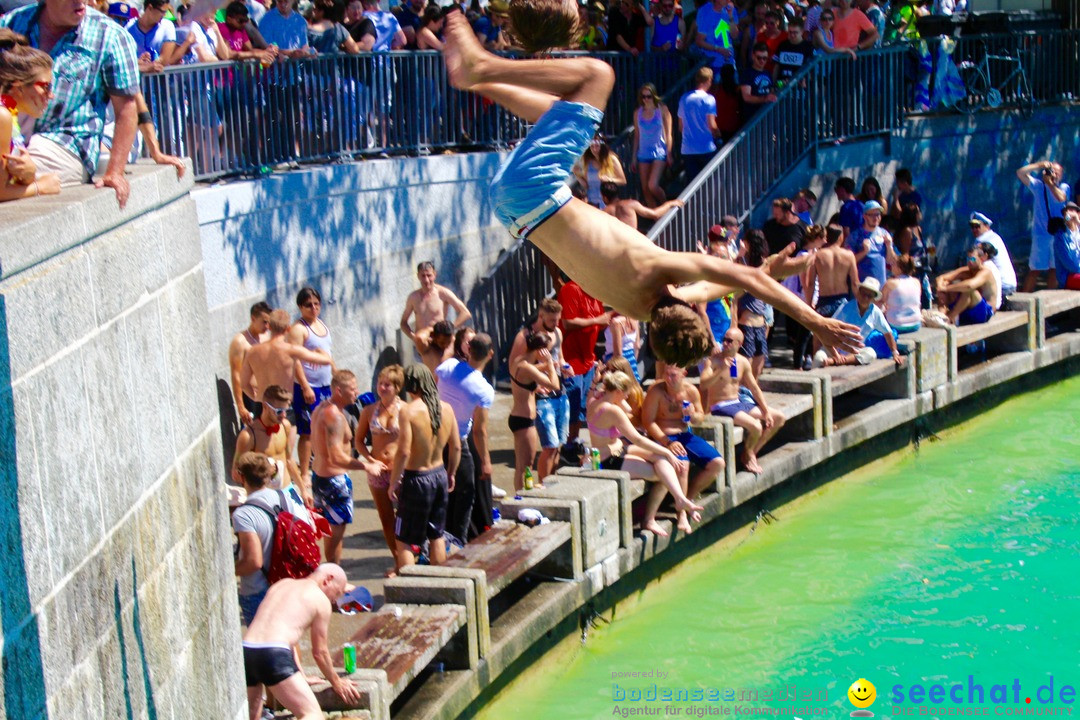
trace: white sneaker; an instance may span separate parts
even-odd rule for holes
[[[819,368],[824,367],[828,356],[825,350],[821,349],[816,352],[813,357],[812,366],[814,368]]]
[[[874,349],[869,347],[862,347],[856,354],[856,359],[859,365],[867,365],[876,359],[876,353]]]
[[[501,488],[497,486],[492,485],[492,499],[501,499],[507,497],[507,492]]]

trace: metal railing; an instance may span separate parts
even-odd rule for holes
[[[1080,96],[1080,30],[1067,30],[987,35],[960,36],[953,57],[955,63],[968,62],[978,64],[986,53],[1001,56],[1008,56],[1018,59],[1023,65],[1036,105],[1072,100]],[[1008,64],[991,62],[989,79],[992,85],[998,88],[1012,68]],[[1004,104],[1008,106],[1018,104],[1018,86],[1015,82],[1006,84],[1002,90]]]
[[[264,67],[253,61],[177,66],[143,77],[143,88],[164,152],[193,158],[196,179],[204,180],[231,174],[254,173],[281,163],[349,158],[363,154],[400,153],[421,154],[448,148],[504,148],[524,137],[528,125],[510,113],[474,94],[457,91],[449,85],[441,55],[434,51],[327,55],[280,62]],[[603,131],[613,134],[624,128],[635,104],[636,89],[647,80],[664,88],[678,80],[687,61],[678,57],[648,54],[635,58],[627,53],[591,53],[613,66],[620,81],[608,104]]]

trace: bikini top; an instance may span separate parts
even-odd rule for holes
[[[379,419],[379,408],[377,407],[373,413],[369,426],[370,432],[375,435],[388,435],[391,439],[398,436],[400,428],[396,426],[392,427],[387,427],[383,425]]]
[[[614,439],[620,437],[621,433],[617,428],[613,426],[609,428],[600,428],[594,425],[591,420],[587,420],[587,427],[590,433],[600,437],[611,439]]]
[[[534,381],[530,383],[523,383],[519,381],[511,374],[511,380],[517,385],[528,392],[532,392],[536,390],[538,386],[538,382]]]

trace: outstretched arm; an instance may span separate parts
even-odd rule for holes
[[[454,323],[455,328],[459,328],[465,325],[472,317],[464,302],[449,289],[443,288],[442,296],[445,303],[453,307],[456,313]]]
[[[685,206],[684,201],[677,199],[669,200],[655,208],[649,208],[634,200],[627,201],[632,209],[638,216],[655,221],[675,208]]]
[[[737,288],[745,290],[788,315],[807,328],[825,345],[834,346],[853,352],[862,346],[861,336],[857,328],[851,325],[820,316],[800,299],[761,270],[733,263],[714,257],[703,257],[695,253],[673,253],[670,265],[671,275],[675,283],[704,279],[705,283],[696,283],[688,288],[677,288],[672,291],[672,295],[686,302],[705,302],[719,298]]]

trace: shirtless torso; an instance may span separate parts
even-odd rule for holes
[[[701,397],[697,388],[684,381],[673,389],[671,383],[662,380],[654,383],[646,394],[642,416],[651,417],[664,435],[676,435],[687,430],[684,419],[683,401],[689,401],[692,407],[691,412],[696,415],[701,412]]]
[[[622,200],[617,200],[606,205],[603,210],[606,213],[613,216],[621,222],[636,230],[638,227],[638,218],[637,214],[632,207],[629,202]]]
[[[311,420],[311,444],[313,456],[312,467],[313,474],[326,478],[349,473],[351,469],[336,461],[344,451],[345,457],[351,458],[353,442],[353,435],[342,410],[330,401],[323,401],[313,413]],[[340,452],[334,452],[332,445],[340,446]]]
[[[258,614],[243,636],[246,643],[276,643],[294,645],[298,643],[305,632],[319,619],[328,625],[332,609],[330,601],[314,581],[307,579],[282,579],[273,585],[260,605]]]
[[[807,285],[811,293],[813,289],[813,280],[816,276],[818,283],[818,293],[820,297],[850,294],[858,284],[857,262],[854,253],[846,248],[836,245],[832,245],[820,249],[815,254]]]
[[[267,331],[260,334],[253,333],[250,327],[233,337],[228,348],[228,355],[234,400],[238,411],[244,408],[242,393],[246,395],[249,400],[257,402],[258,398],[247,395],[247,391],[242,382],[242,370],[247,353],[252,347],[268,340],[271,334]],[[242,415],[242,422],[250,422],[250,418]]]
[[[300,346],[291,344],[283,333],[250,348],[246,354],[242,370],[242,386],[252,399],[260,400],[262,391],[271,385],[277,385],[283,388],[292,388],[296,377],[296,369],[300,360],[318,364],[330,364],[331,360],[327,355],[310,351]]]
[[[454,324],[457,328],[463,325],[471,316],[464,304],[450,289],[435,283],[430,290],[420,289],[414,291],[408,296],[401,321],[402,330],[411,337],[431,328],[438,322],[447,319],[447,310],[452,307],[456,312]],[[410,316],[415,316],[415,321],[410,329],[409,322]]]
[[[739,354],[729,355],[722,353],[714,353],[707,359],[707,370],[703,375],[701,384],[704,390],[706,406],[710,408],[718,402],[739,399],[739,387],[745,382],[744,378],[752,378],[750,360]],[[733,365],[735,369],[734,375],[732,371]]]
[[[458,437],[456,419],[450,406],[444,402],[440,402],[441,416],[441,423],[437,434],[433,433],[427,407],[421,399],[415,399],[406,404],[399,413],[399,424],[402,430],[401,443],[408,443],[403,469],[422,472],[443,465],[443,449],[453,437]],[[453,479],[457,464],[455,460],[453,469],[447,467],[448,478]]]

